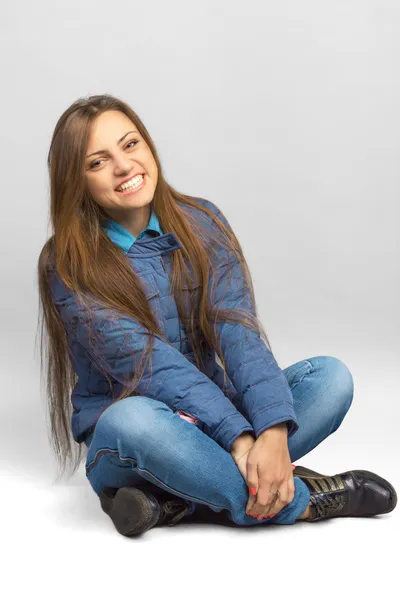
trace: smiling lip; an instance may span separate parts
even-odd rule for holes
[[[146,180],[146,177],[143,173],[143,180],[140,186],[137,187],[133,189],[129,189],[124,191],[120,191],[116,190],[118,194],[125,195],[133,194],[142,189],[145,184]]]
[[[118,184],[118,186],[114,189],[118,190],[116,189],[121,186],[123,184],[129,181],[135,177],[139,175],[142,175],[144,179],[144,173],[138,173],[133,176],[131,176]]]

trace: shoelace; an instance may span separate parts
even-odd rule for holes
[[[174,525],[187,513],[189,509],[189,505],[182,506],[182,501],[170,500],[166,500],[162,506],[163,512],[163,517],[162,521],[169,525]],[[182,509],[176,514],[173,513],[180,508]],[[173,515],[171,519],[171,515]]]
[[[316,495],[311,495],[310,500],[313,505],[314,506],[318,516],[317,518],[326,517],[339,511],[344,507],[345,502],[345,498],[341,495],[336,495],[332,497],[328,495],[322,495],[318,494]]]

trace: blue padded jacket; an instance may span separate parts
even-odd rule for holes
[[[194,355],[184,328],[179,318],[175,301],[169,287],[172,253],[182,247],[174,233],[162,231],[156,215],[153,211],[148,225],[137,238],[111,218],[104,224],[104,229],[111,240],[124,250],[132,267],[143,283],[147,299],[162,331],[171,345],[155,335],[151,364],[145,370],[135,392],[162,401],[175,412],[182,411],[198,419],[203,431],[229,452],[236,437],[245,432],[250,431],[256,438],[266,429],[277,423],[286,422],[289,437],[298,429],[291,390],[284,374],[260,335],[241,324],[226,322],[216,324],[218,336],[226,363],[227,389],[223,392],[223,370],[216,360],[215,351],[210,347],[204,368],[200,371],[195,364]],[[89,358],[88,351],[90,329],[93,325],[78,297],[62,282],[54,268],[49,269],[49,279],[53,300],[65,328],[70,355],[78,379],[71,396],[73,411],[70,427],[74,438],[79,444],[92,432],[100,415],[112,402],[110,384]],[[116,393],[122,391],[124,376],[131,371],[134,357],[139,358],[147,342],[149,333],[140,323],[125,315],[116,312],[95,301],[95,314],[94,327],[99,335],[99,349]],[[240,264],[221,247],[220,258],[215,274],[215,300],[223,308],[247,309],[255,314],[248,288],[243,279]],[[228,221],[214,204],[202,198],[191,198],[209,208],[229,227]],[[184,210],[194,211],[206,226],[218,228],[202,211],[185,206]],[[227,287],[227,272],[232,275]],[[194,281],[190,291],[197,286]],[[183,295],[189,290],[182,289]]]

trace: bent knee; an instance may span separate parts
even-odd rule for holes
[[[172,412],[170,408],[164,403],[149,397],[143,396],[129,396],[110,405],[102,414],[98,420],[96,427],[98,431],[106,433],[115,439],[127,436],[141,439],[143,437],[149,438],[153,431],[156,433],[166,412]]]
[[[345,363],[341,360],[332,356],[318,356],[307,360],[312,363],[315,369],[318,370],[325,392],[323,397],[326,399],[326,409],[343,415],[347,413],[352,403],[354,392],[354,380],[351,372]]]
[[[336,411],[343,414],[347,413],[352,403],[354,394],[354,380],[351,372],[345,363],[341,360],[332,356],[319,357],[323,364],[323,368],[325,369],[329,393],[328,395]]]

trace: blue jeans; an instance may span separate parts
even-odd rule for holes
[[[249,496],[248,487],[230,454],[201,430],[201,425],[191,423],[183,419],[164,403],[144,396],[130,396],[111,405],[100,415],[94,430],[85,442],[88,448],[85,468],[87,477],[94,491],[98,494],[106,487],[116,488],[148,482],[186,500],[190,507],[189,515],[194,513],[199,503],[216,512],[226,509],[228,518],[238,525],[293,524],[306,509],[309,501],[310,493],[305,483],[298,477],[294,477],[295,489],[294,499],[273,517],[259,521],[245,512]],[[312,450],[339,427],[352,402],[354,388],[352,375],[344,363],[338,359],[328,356],[319,356],[298,362],[283,370],[291,388],[299,429],[287,440],[292,463]]]

